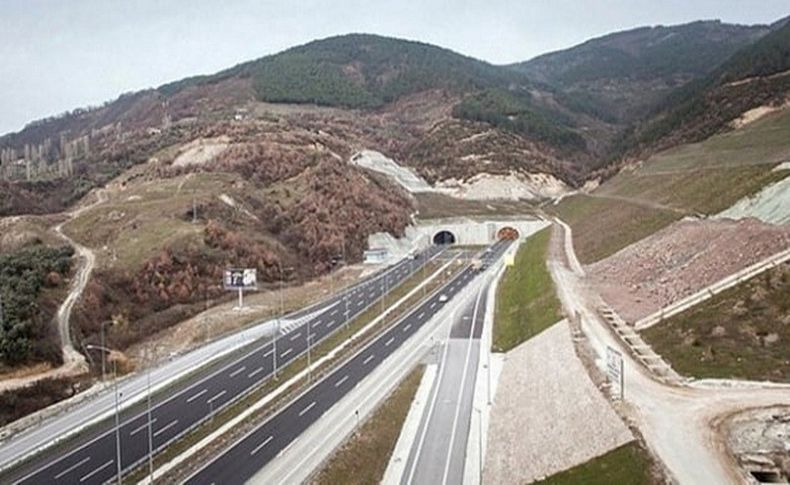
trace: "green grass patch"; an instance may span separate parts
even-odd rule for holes
[[[319,485],[328,485],[341,483],[350,484],[378,484],[382,479],[424,372],[424,366],[419,366],[408,375],[374,413],[332,457],[311,483]]]
[[[753,195],[769,184],[779,181],[788,175],[788,171],[773,171],[773,166],[763,164],[724,168],[702,168],[685,171],[676,171],[657,173],[646,171],[624,172],[602,186],[596,194],[622,196],[665,205],[691,214],[702,213],[711,215],[723,211],[742,198]]]
[[[681,374],[702,378],[734,378],[790,382],[790,292],[790,263],[786,263],[716,295],[712,298],[642,332],[646,340]]]
[[[631,442],[592,460],[588,462],[552,476],[536,483],[544,485],[608,485],[612,484],[625,485],[635,485],[658,484],[662,482],[651,474],[652,462],[648,454],[635,442]]]
[[[560,303],[556,295],[553,283],[546,264],[548,246],[551,234],[551,228],[547,228],[528,238],[522,245],[515,258],[515,264],[506,271],[498,287],[495,312],[495,319],[492,349],[498,352],[506,352],[539,333],[561,319]]]
[[[691,213],[715,214],[729,207],[740,199],[754,194],[762,188],[787,176],[789,171],[772,171],[776,165],[790,158],[790,137],[786,136],[790,128],[790,110],[769,115],[742,128],[710,137],[702,142],[683,145],[655,154],[634,170],[625,170],[601,186],[595,193],[629,197],[667,205]]]
[[[668,210],[661,210],[619,200],[592,197],[585,195],[576,195],[565,199],[551,210],[572,227],[574,247],[579,261],[584,264],[589,264],[603,259],[667,226],[682,217],[682,214]]]

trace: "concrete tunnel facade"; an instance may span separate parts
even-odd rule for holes
[[[461,220],[434,221],[416,226],[425,243],[440,244],[486,245],[502,239],[513,240],[527,237],[548,225],[547,221],[538,219],[479,221],[461,219]]]

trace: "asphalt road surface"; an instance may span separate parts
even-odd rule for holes
[[[433,387],[401,480],[401,484],[463,484],[464,465],[473,406],[474,392],[480,352],[480,342],[486,310],[486,296],[489,284],[480,288],[475,298],[470,300],[462,313],[452,325],[449,336],[443,348],[438,378]]]
[[[260,385],[271,377],[275,360],[278,370],[307,351],[308,331],[313,346],[344,325],[347,312],[349,321],[378,301],[382,294],[397,286],[417,271],[431,258],[441,252],[444,248],[433,246],[418,254],[415,259],[406,259],[328,300],[322,305],[332,309],[321,313],[294,330],[280,335],[276,341],[276,350],[270,338],[252,345],[245,354],[208,374],[193,376],[194,382],[152,404],[150,427],[146,409],[135,409],[135,413],[125,413],[117,433],[113,417],[100,425],[102,432],[82,437],[43,453],[0,477],[0,482],[31,484],[98,484],[113,480],[117,473],[117,441],[120,440],[121,458],[121,469],[126,470],[147,459],[149,451],[149,435],[154,453],[211,417],[216,412]]]
[[[451,298],[465,287],[480,272],[468,266],[444,285],[442,290],[436,292],[354,356],[268,420],[236,443],[213,461],[207,464],[188,479],[187,484],[214,484],[219,485],[244,483],[287,447],[303,432],[399,347],[436,314],[444,305],[442,296]],[[509,241],[495,243],[484,258],[486,262],[494,261],[507,249]]]

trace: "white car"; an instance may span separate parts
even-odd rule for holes
[[[439,303],[444,303],[448,301],[448,297],[446,295],[442,294],[439,298]]]

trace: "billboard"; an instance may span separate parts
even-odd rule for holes
[[[236,290],[240,289],[245,290],[257,290],[257,269],[246,269],[234,268],[225,270],[223,280],[223,285],[226,290]]]

